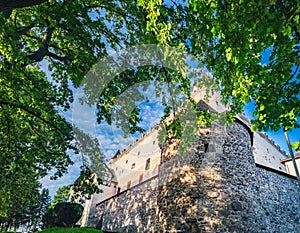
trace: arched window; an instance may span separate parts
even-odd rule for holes
[[[134,169],[135,168],[135,164],[134,162],[131,166],[131,169]]]
[[[150,163],[151,159],[149,157],[146,162],[145,169],[145,170],[149,170],[150,168]]]

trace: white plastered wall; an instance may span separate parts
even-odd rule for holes
[[[255,161],[256,163],[275,169],[280,171],[287,172],[286,168],[280,161],[287,158],[287,156],[275,145],[267,139],[266,135],[265,135],[261,133],[254,132],[254,137],[253,150]]]
[[[148,133],[138,141],[128,148],[120,155],[116,158],[111,160],[108,166],[115,172],[118,183],[118,187],[122,188],[120,191],[127,189],[128,182],[131,182],[131,187],[137,184],[141,181],[140,178],[141,174],[143,176],[142,181],[150,178],[158,174],[158,167],[160,163],[160,150],[157,136],[158,132],[155,128]],[[146,161],[150,158],[150,167],[146,171]]]

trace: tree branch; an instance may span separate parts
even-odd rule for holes
[[[10,128],[11,130],[10,121],[7,115],[5,113],[4,116],[7,122],[7,129],[8,143],[8,148],[9,152],[11,148],[11,133]]]
[[[36,113],[33,111],[24,106],[19,104],[17,105],[15,105],[11,103],[5,101],[1,101],[0,99],[0,104],[2,105],[6,105],[10,106],[14,108],[18,108],[23,110],[33,116],[39,119],[46,124],[49,125],[55,129],[63,134],[64,134],[64,132],[54,124],[50,121],[47,120],[43,118],[40,114]]]
[[[50,27],[48,27],[45,33],[40,46],[38,50],[33,53],[34,54],[29,55],[29,59],[35,62],[39,62],[43,60],[43,58],[47,55],[48,51],[49,44],[53,34],[54,28]]]
[[[297,73],[299,69],[299,67],[300,65],[298,64],[294,72],[281,86],[278,95],[277,93],[277,98],[276,105],[280,100],[280,98],[284,89],[286,86],[293,78]]]
[[[11,10],[17,8],[22,8],[30,6],[38,5],[47,1],[49,0],[0,0],[0,12],[3,12],[7,10]]]
[[[277,1],[280,8],[280,9],[285,17],[288,22],[291,16],[286,10],[282,0],[279,0]],[[296,35],[299,41],[300,41],[300,32],[298,30],[297,26],[293,26],[292,28]]]
[[[1,12],[2,12],[4,17],[7,19],[9,18],[13,11],[12,9],[5,9],[7,10],[0,11]]]
[[[46,55],[57,60],[62,61],[71,61],[72,59],[67,56],[60,56],[56,54],[49,51],[47,51]]]
[[[176,113],[175,102],[173,96],[174,96],[170,84],[169,76],[167,71],[162,60],[161,54],[158,52],[157,54],[161,64],[161,70],[162,70],[165,77],[168,88],[170,94],[172,106],[173,113],[175,118],[176,118]]]
[[[20,35],[24,35],[25,34],[34,27],[34,23],[31,23],[31,24],[25,27],[23,27],[19,30],[18,31],[19,36]]]

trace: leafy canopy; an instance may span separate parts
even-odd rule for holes
[[[48,0],[12,1],[0,0],[0,84],[0,159],[1,179],[8,183],[5,177],[21,175],[25,176],[29,172],[37,179],[45,175],[51,168],[55,168],[54,178],[61,176],[72,162],[66,150],[76,150],[73,141],[74,137],[72,127],[59,113],[70,108],[73,98],[70,86],[79,87],[84,76],[100,59],[108,54],[108,50],[118,50],[122,47],[139,44],[161,44],[182,49],[198,58],[207,70],[212,72],[214,82],[222,95],[224,103],[231,105],[231,112],[226,113],[229,119],[236,114],[242,112],[244,104],[254,100],[255,106],[253,125],[255,129],[290,130],[300,126],[297,122],[300,114],[299,49],[300,34],[299,29],[300,1],[293,0],[245,1],[241,0],[219,1],[190,0],[181,2],[157,0],[140,0],[136,2],[128,0],[111,1],[83,0],[72,1]],[[96,98],[98,123],[104,120],[109,123],[120,118],[112,118],[112,110],[118,96],[131,86],[144,81],[161,81],[175,87],[175,96],[185,95],[189,97],[190,87],[190,80],[180,72],[165,68],[162,62],[156,66],[143,66],[120,73]],[[138,125],[141,119],[139,108],[135,108],[130,112],[128,133],[142,130]],[[9,186],[5,185],[1,187],[1,206],[9,206]],[[182,135],[186,127],[175,117],[174,124],[166,129]],[[179,109],[172,103],[165,102],[166,114]],[[202,113],[198,119],[208,118],[210,114]],[[111,67],[117,67],[119,62],[111,60]],[[5,217],[7,209],[1,210],[0,215]],[[195,130],[186,129],[192,135]],[[45,66],[50,71],[45,73]],[[79,138],[86,138],[79,133]]]
[[[213,78],[222,95],[225,104],[230,104],[233,115],[242,112],[243,106],[251,101],[255,102],[255,110],[253,114],[255,118],[252,122],[254,125],[253,129],[277,131],[281,128],[288,130],[299,127],[300,105],[299,49],[300,33],[299,29],[300,1],[292,0],[249,1],[237,0],[224,1],[214,0],[209,1],[193,0],[179,2],[158,0],[141,0],[137,2],[148,12],[147,28],[155,33],[159,43],[173,45],[179,42],[184,43],[186,50],[201,60],[208,70],[213,73]]]
[[[75,203],[65,202],[59,202],[52,208],[48,208],[43,217],[43,228],[60,227],[73,227],[80,218],[83,212],[83,206],[79,204]]]
[[[70,123],[62,116],[62,112],[68,110],[73,99],[70,83],[74,87],[78,87],[84,75],[99,59],[107,54],[107,49],[114,49],[124,44],[136,43],[137,38],[133,33],[130,37],[128,32],[137,30],[143,31],[141,26],[143,22],[135,19],[142,13],[132,1],[121,1],[107,2],[92,0],[76,1],[68,0],[62,1],[49,0],[12,1],[0,0],[0,7],[0,158],[1,182],[0,193],[1,202],[0,217],[6,218],[11,210],[16,213],[30,207],[31,201],[30,191],[35,192],[39,186],[38,180],[47,174],[49,170],[54,169],[53,178],[57,178],[67,171],[68,165],[72,164],[69,151],[77,151],[74,142],[74,134]],[[23,190],[19,187],[21,183],[28,186]],[[19,200],[18,195],[22,195],[24,202]],[[101,157],[92,160],[102,162]],[[22,208],[18,207],[22,203]],[[12,208],[15,204],[17,208]]]

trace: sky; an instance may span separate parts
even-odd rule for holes
[[[108,125],[106,122],[100,125],[96,125],[95,107],[84,106],[76,105],[76,101],[74,102],[70,110],[66,112],[60,111],[62,115],[64,115],[69,122],[74,123],[74,122],[87,132],[92,134],[98,139],[101,149],[105,156],[105,162],[107,162],[113,157],[117,150],[121,151],[134,142],[141,135],[137,134],[124,138],[121,130],[116,127],[116,125]],[[141,115],[143,119],[140,125],[143,128],[147,130],[157,123],[163,115],[162,99],[156,97],[155,92],[156,87],[153,85],[148,85],[148,87],[142,91],[144,97],[147,101],[136,102],[141,109]],[[72,184],[79,175],[80,169],[82,162],[79,155],[71,154],[70,154],[74,162],[74,165],[70,166],[67,173],[63,177],[53,181],[49,179],[50,175],[41,180],[43,187],[48,188],[52,197],[58,188],[64,185]],[[288,152],[287,144],[282,130],[277,132],[270,131],[266,132],[269,138],[270,138],[284,150]],[[141,87],[135,87],[136,91],[128,90],[119,97],[121,101],[123,98],[135,98],[134,94],[137,90],[141,91]],[[293,142],[300,140],[300,129],[296,129],[289,133],[290,141]],[[244,111],[245,116],[251,119],[255,104],[251,103],[245,106]],[[269,49],[263,54],[262,63],[267,63],[270,51]],[[79,92],[79,91],[72,88],[74,95]],[[165,92],[168,92],[168,87],[165,85]],[[48,64],[43,64],[45,70]],[[52,75],[47,72],[48,77]]]
[[[285,151],[288,153],[289,153],[289,151],[286,140],[284,134],[283,130],[280,130],[276,132],[270,130],[265,132],[268,136],[271,139],[277,144]],[[293,131],[289,132],[288,133],[290,140],[291,143],[295,142],[300,140],[300,129],[294,129]],[[254,110],[254,106],[252,102],[244,107],[244,114],[250,119],[254,117],[252,117],[252,113]],[[294,151],[293,149],[294,153],[296,153],[295,149]],[[300,119],[298,121],[300,124]]]
[[[99,125],[95,125],[96,137],[100,144],[101,150],[105,156],[105,162],[107,162],[113,157],[117,150],[121,151],[134,142],[141,134],[137,134],[124,138],[121,130],[114,125],[109,125],[106,123]],[[143,128],[147,130],[157,123],[163,115],[163,108],[161,100],[156,98],[154,94],[155,91],[153,86],[150,86],[144,93],[147,97],[147,101],[137,103],[141,109],[141,116],[143,116],[143,120],[140,125]],[[68,168],[68,173],[54,181],[51,181],[48,176],[42,179],[43,187],[48,188],[51,196],[53,197],[59,187],[70,184],[76,180],[79,175],[81,163],[80,155],[70,154],[75,164]],[[273,132],[268,130],[267,134],[269,138],[273,139],[275,143],[279,145],[284,150],[288,152],[287,144],[284,136],[283,131]],[[300,139],[300,128],[289,133],[290,141],[294,142]],[[247,104],[244,109],[244,114],[250,119],[254,108],[254,104]],[[72,107],[71,110],[64,113],[65,116],[68,121],[72,122]],[[86,112],[82,110],[82,120],[92,116],[85,116]]]
[[[91,127],[88,121],[94,117],[94,123],[96,120],[95,115],[91,116],[90,112],[94,110],[88,110],[84,108],[77,110],[80,114],[79,120],[77,116],[76,124],[81,126],[81,128],[87,130],[84,132],[90,132],[95,130],[94,135],[98,140],[101,148],[101,152],[103,152],[105,156],[105,162],[108,162],[115,154],[118,150],[122,151],[142,135],[138,133],[124,138],[123,132],[114,125],[109,125],[106,123],[98,124],[94,124],[95,128]],[[137,103],[141,110],[141,115],[144,120],[139,124],[143,129],[148,130],[156,124],[163,115],[163,108],[161,99],[157,99],[155,96],[155,87],[150,85],[143,93],[147,100]],[[64,185],[72,184],[79,175],[82,162],[79,155],[70,153],[71,157],[74,162],[74,165],[70,166],[67,173],[62,177],[55,180],[50,180],[51,173],[46,177],[41,180],[43,187],[49,189],[50,196],[53,198],[58,188]],[[62,115],[66,117],[67,121],[74,122],[73,109],[73,103],[70,110],[66,112],[60,111]],[[76,91],[74,88],[73,92],[76,96]]]

